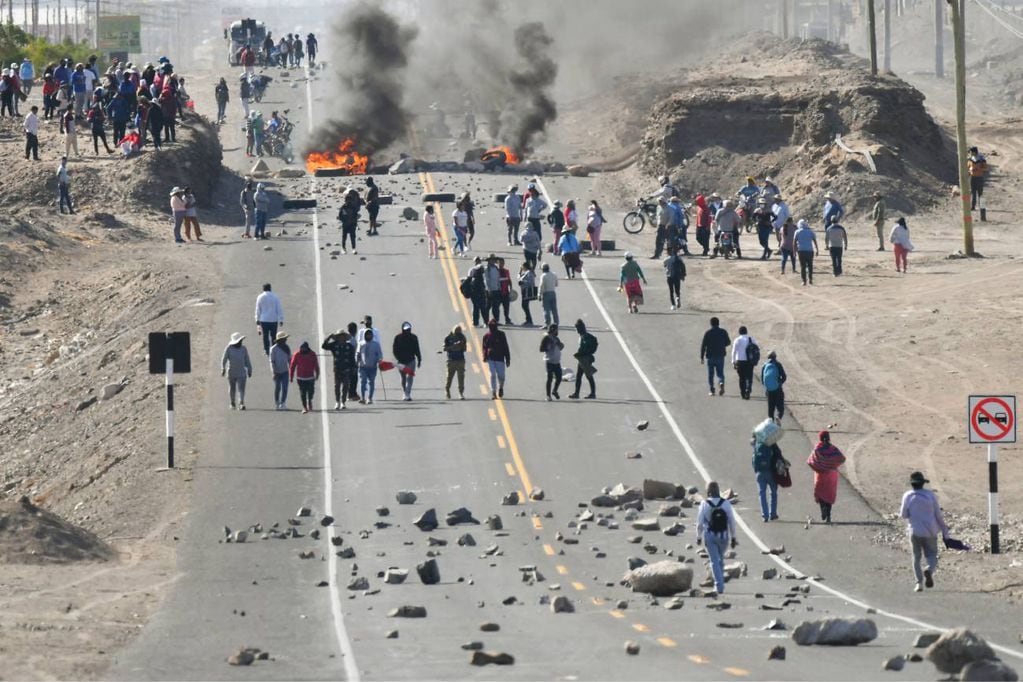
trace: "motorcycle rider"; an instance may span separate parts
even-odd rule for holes
[[[769,239],[774,231],[774,216],[771,210],[768,206],[766,198],[758,198],[756,210],[753,213],[753,219],[757,228],[758,240],[764,250],[760,260],[766,260],[771,257],[772,251],[769,247]]]
[[[719,209],[714,218],[716,237],[716,241],[720,243],[722,233],[731,233],[731,238],[736,252],[737,258],[742,258],[739,242],[740,223],[740,219],[733,207],[733,202],[730,200],[725,200],[721,209]],[[721,247],[715,247],[713,258],[719,253]],[[727,258],[728,254],[723,254]]]
[[[666,202],[673,196],[679,196],[679,190],[670,182],[670,178],[666,175],[661,175],[658,179],[661,187],[645,199],[649,201],[654,201],[663,198]]]
[[[688,251],[687,241],[689,221],[686,209],[682,206],[680,198],[676,196],[669,199],[669,208],[674,212],[674,221],[673,226],[674,230],[669,229],[668,240],[669,245],[682,250],[685,256],[691,255]]]
[[[771,177],[765,177],[763,188],[761,190],[761,196],[763,196],[769,200],[775,196],[781,196],[780,188],[776,185]]]
[[[746,226],[754,224],[754,219],[753,215],[756,208],[758,198],[760,194],[760,190],[753,175],[746,178],[746,185],[737,190],[735,195],[739,200],[745,211],[745,220]]]

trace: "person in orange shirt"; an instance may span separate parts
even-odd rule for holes
[[[976,210],[977,204],[982,196],[988,170],[987,162],[985,156],[980,154],[978,148],[975,146],[969,148],[968,167],[970,178],[971,206],[971,210]]]

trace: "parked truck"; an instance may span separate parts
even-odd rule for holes
[[[266,25],[262,22],[250,18],[246,18],[232,23],[226,31],[229,42],[229,50],[228,61],[231,66],[239,66],[239,53],[247,43],[257,54],[257,63],[262,64],[263,60],[262,45],[267,35]]]

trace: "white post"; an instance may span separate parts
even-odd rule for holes
[[[173,378],[173,367],[174,363],[173,358],[166,358],[166,388],[167,394],[166,417],[167,451],[167,466],[170,470],[174,468],[174,417],[173,394],[174,385]]]
[[[988,445],[989,483],[989,514],[991,549],[991,554],[1000,554],[999,529],[998,498],[997,467],[997,459],[998,445],[993,443]]]

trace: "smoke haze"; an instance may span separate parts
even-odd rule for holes
[[[521,25],[514,31],[514,42],[522,62],[519,68],[510,72],[507,79],[513,95],[501,115],[501,139],[516,150],[531,150],[533,141],[543,134],[548,124],[557,117],[557,108],[549,92],[557,76],[558,67],[549,54],[553,41],[542,24],[537,21]]]

